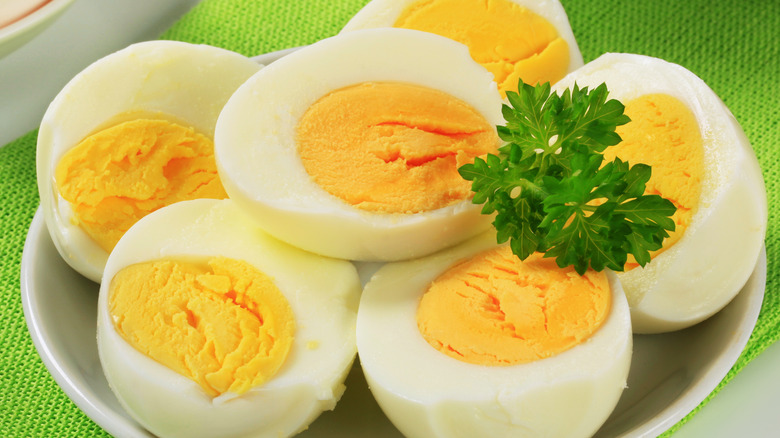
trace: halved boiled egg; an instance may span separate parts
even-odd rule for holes
[[[215,151],[217,165],[227,193],[275,237],[309,251],[343,259],[382,261],[420,256],[457,243],[489,227],[490,218],[480,214],[480,208],[470,203],[470,185],[458,175],[457,168],[480,154],[495,152],[500,143],[495,127],[501,122],[501,99],[491,74],[471,59],[465,46],[449,39],[424,32],[401,29],[371,29],[333,36],[288,55],[256,73],[229,99],[216,124]]]
[[[559,269],[553,260],[534,255],[522,262],[505,246],[495,245],[495,234],[488,232],[460,245],[421,259],[389,263],[380,268],[365,286],[358,311],[357,342],[360,363],[372,393],[389,419],[406,437],[503,436],[587,437],[595,433],[612,412],[625,386],[631,359],[633,342],[628,304],[619,283],[612,272],[589,271],[582,277],[570,268]]]
[[[559,1],[501,0],[482,1],[462,0],[372,0],[345,25],[342,32],[379,27],[394,27],[420,30],[444,36],[467,45],[471,56],[493,74],[501,92],[516,91],[519,79],[531,84],[557,81],[567,74],[583,65],[583,60],[569,23],[567,15]]]
[[[99,282],[109,252],[127,229],[141,217],[165,205],[185,199],[227,197],[217,174],[213,156],[213,135],[217,117],[225,102],[240,84],[261,67],[243,55],[214,47],[170,41],[151,41],[133,45],[100,59],[75,76],[52,101],[41,122],[37,147],[37,175],[42,208],[48,229],[59,252],[69,265],[88,278]]]
[[[162,208],[141,219],[122,237],[107,261],[98,302],[98,345],[101,364],[109,385],[128,413],[151,432],[160,437],[269,437],[290,436],[306,428],[321,412],[334,408],[345,388],[343,382],[356,355],[355,324],[361,286],[355,266],[346,261],[326,258],[296,249],[267,235],[230,200],[199,199],[181,202]]]
[[[623,142],[606,150],[605,157],[610,160],[616,156],[630,164],[643,163],[652,166],[652,176],[646,187],[646,193],[658,194],[671,200],[678,209],[674,216],[676,229],[648,264],[641,268],[630,262],[618,276],[628,297],[635,333],[652,333],[681,329],[700,322],[724,307],[741,289],[754,268],[764,241],[767,219],[766,195],[760,167],[749,142],[739,124],[724,104],[702,80],[683,67],[652,57],[630,54],[605,54],[562,80],[553,87],[559,91],[574,84],[592,87],[606,83],[611,98],[621,100],[631,121],[617,129]]]

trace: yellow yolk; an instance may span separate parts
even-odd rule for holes
[[[605,150],[604,154],[605,160],[612,161],[615,156],[631,164],[642,163],[650,165],[652,169],[651,177],[646,186],[645,193],[659,195],[672,201],[678,210],[672,217],[676,225],[675,229],[665,241],[661,249],[651,254],[653,257],[675,244],[682,236],[689,225],[698,205],[701,192],[701,183],[704,171],[704,154],[702,138],[696,118],[688,107],[677,98],[664,94],[648,94],[627,102],[625,112],[632,121],[617,128],[617,133],[622,137],[622,142]],[[628,270],[635,268],[639,265],[630,258],[624,269]]]
[[[268,277],[246,262],[225,258],[212,258],[205,264],[161,260],[128,266],[117,273],[110,285],[109,306],[116,330],[133,347],[165,366],[195,381],[211,396],[217,396],[228,391],[240,394],[269,380],[284,363],[292,344],[295,327],[294,318],[288,301]]]
[[[611,290],[605,273],[590,271],[581,277],[571,268],[560,269],[553,259],[546,259],[535,253],[521,262],[506,245],[483,253],[456,264],[436,279],[422,297],[417,313],[418,328],[428,343],[445,354],[465,362],[482,365],[514,365],[553,356],[583,342],[597,330],[607,318],[611,307]]]
[[[315,182],[328,192],[361,209],[386,213],[414,213],[441,208],[469,198],[471,184],[460,177],[457,168],[488,152],[496,153],[499,143],[495,127],[469,105],[441,91],[409,84],[380,82],[361,84],[338,90],[320,99],[307,110],[297,126],[298,153],[306,170]]]
[[[217,173],[211,140],[193,130],[164,120],[139,119],[124,122],[100,131],[88,137],[65,154],[56,168],[55,177],[61,196],[71,204],[75,219],[86,233],[104,249],[110,252],[127,229],[144,216],[162,207],[179,201],[200,198],[223,199],[227,197]]]
[[[473,59],[492,72],[501,92],[516,91],[519,79],[531,84],[559,81],[567,72],[570,60],[568,45],[553,26],[543,18],[529,10],[508,0],[418,0],[404,10],[395,23],[395,27],[419,30],[437,34],[455,40],[467,46]]]

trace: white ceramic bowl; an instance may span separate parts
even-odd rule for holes
[[[635,437],[656,436],[675,424],[697,406],[716,387],[739,357],[755,325],[762,303],[766,279],[766,255],[763,250],[757,265],[747,284],[729,305],[713,317],[688,329],[664,334],[634,336],[634,350],[627,387],[614,411],[595,437]],[[51,240],[39,210],[33,220],[23,252],[21,278],[23,310],[35,346],[45,365],[61,388],[86,415],[115,437],[151,438],[151,434],[130,418],[110,390],[103,374],[97,351],[96,332],[98,285],[74,272],[60,257]],[[382,412],[372,397],[357,363],[346,380],[347,391],[335,410],[322,415],[300,436],[315,438],[352,436],[403,437]],[[364,281],[374,272],[377,264],[357,265]]]
[[[766,253],[763,249],[751,277],[733,301],[714,316],[688,329],[663,334],[633,335],[634,350],[626,389],[612,414],[594,437],[647,437],[660,435],[690,412],[715,389],[740,356],[755,326],[763,300],[766,281]],[[55,381],[78,407],[101,427],[117,438],[153,438],[125,412],[109,388],[98,357],[96,337],[98,285],[75,272],[60,257],[46,229],[42,214],[39,210],[33,219],[24,248],[21,270],[21,289],[24,314],[35,347]],[[357,361],[346,381],[347,390],[335,410],[321,415],[300,437],[314,438],[360,436],[383,438],[403,438],[400,433],[385,416],[371,395]],[[357,264],[364,284],[381,264]],[[259,64],[270,62],[291,50],[254,57]]]
[[[31,40],[51,24],[72,4],[74,0],[50,0],[35,10],[8,24],[0,27],[0,58],[9,54]]]

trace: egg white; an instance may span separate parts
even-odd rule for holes
[[[360,362],[371,391],[382,409],[395,426],[407,437],[447,437],[458,436],[525,437],[534,436],[574,438],[592,435],[611,414],[625,386],[631,359],[633,343],[628,305],[619,283],[612,272],[608,273],[613,300],[609,316],[602,326],[586,341],[549,358],[511,366],[481,366],[460,361],[440,352],[427,343],[418,330],[416,319],[417,306],[429,283],[457,261],[495,246],[494,234],[486,233],[465,243],[421,259],[386,264],[378,270],[365,287],[360,304],[357,323],[357,343]]]
[[[328,193],[308,176],[298,155],[295,134],[297,123],[308,108],[322,97],[343,87],[369,81],[395,81],[420,85],[443,91],[471,105],[493,125],[501,124],[501,98],[490,73],[471,59],[465,46],[445,38],[423,32],[398,29],[370,29],[331,37],[288,55],[261,70],[242,85],[225,105],[217,123],[215,139],[215,154],[220,175],[228,195],[242,206],[270,233],[282,240],[309,251],[338,258],[368,261],[396,260],[424,255],[456,243],[486,229],[491,219],[480,214],[480,207],[466,200],[444,208],[413,214],[389,214],[364,211]]]
[[[742,129],[727,107],[701,79],[684,67],[656,58],[633,54],[610,53],[601,56],[558,82],[553,89],[559,91],[574,85],[594,87],[606,82],[610,97],[626,102],[646,94],[665,93],[682,101],[693,113],[698,123],[704,147],[704,170],[700,202],[689,226],[680,240],[653,259],[648,265],[617,274],[629,299],[634,329],[636,333],[655,333],[680,329],[696,324],[722,309],[740,291],[755,267],[765,236],[767,217],[766,193],[760,167],[751,146]]]
[[[70,204],[62,198],[54,180],[54,172],[63,155],[86,137],[127,112],[162,113],[195,128],[200,133],[212,139],[218,114],[229,97],[241,83],[261,67],[248,58],[233,52],[210,46],[171,41],[150,41],[135,44],[98,60],[76,75],[58,94],[49,106],[42,119],[37,139],[37,177],[42,209],[47,227],[57,249],[66,262],[78,272],[96,282],[100,281],[108,254],[76,224]]]
[[[230,200],[192,200],[169,205],[143,218],[124,235],[108,259],[98,301],[98,348],[103,370],[111,388],[128,413],[151,432],[161,437],[270,437],[289,436],[305,428],[323,411],[333,409],[344,390],[343,382],[356,354],[355,323],[361,285],[355,267],[347,261],[324,258],[299,250],[270,237],[260,229]],[[296,330],[289,355],[277,374],[261,386],[250,389],[241,395],[226,393],[212,399],[197,383],[173,371],[134,349],[115,330],[108,307],[108,289],[112,278],[122,267],[150,260],[200,257],[221,256],[246,261],[270,277],[289,302],[294,314]]]
[[[569,22],[567,15],[561,3],[557,0],[508,0],[543,18],[557,30],[560,37],[565,40],[569,48],[570,65],[567,71],[572,72],[583,65],[583,59]],[[354,15],[341,30],[342,33],[371,28],[391,27],[406,8],[418,0],[372,0]]]

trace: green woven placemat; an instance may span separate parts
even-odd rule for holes
[[[778,260],[778,225],[777,208],[780,158],[780,93],[776,81],[780,66],[780,1],[664,0],[633,2],[614,0],[563,0],[564,5],[586,62],[605,52],[629,52],[655,56],[683,65],[704,79],[723,100],[743,127],[757,154],[764,173],[770,207],[766,246],[768,260],[766,294],[758,324],[743,354],[718,388],[722,387],[751,360],[780,337],[780,298]],[[68,399],[46,371],[30,339],[22,312],[19,280],[21,255],[25,235],[38,204],[34,162],[36,133],[32,132],[0,149],[0,291],[0,437],[86,437],[107,435]],[[366,0],[204,0],[161,37],[171,39],[216,45],[248,55],[307,44],[335,34]]]

